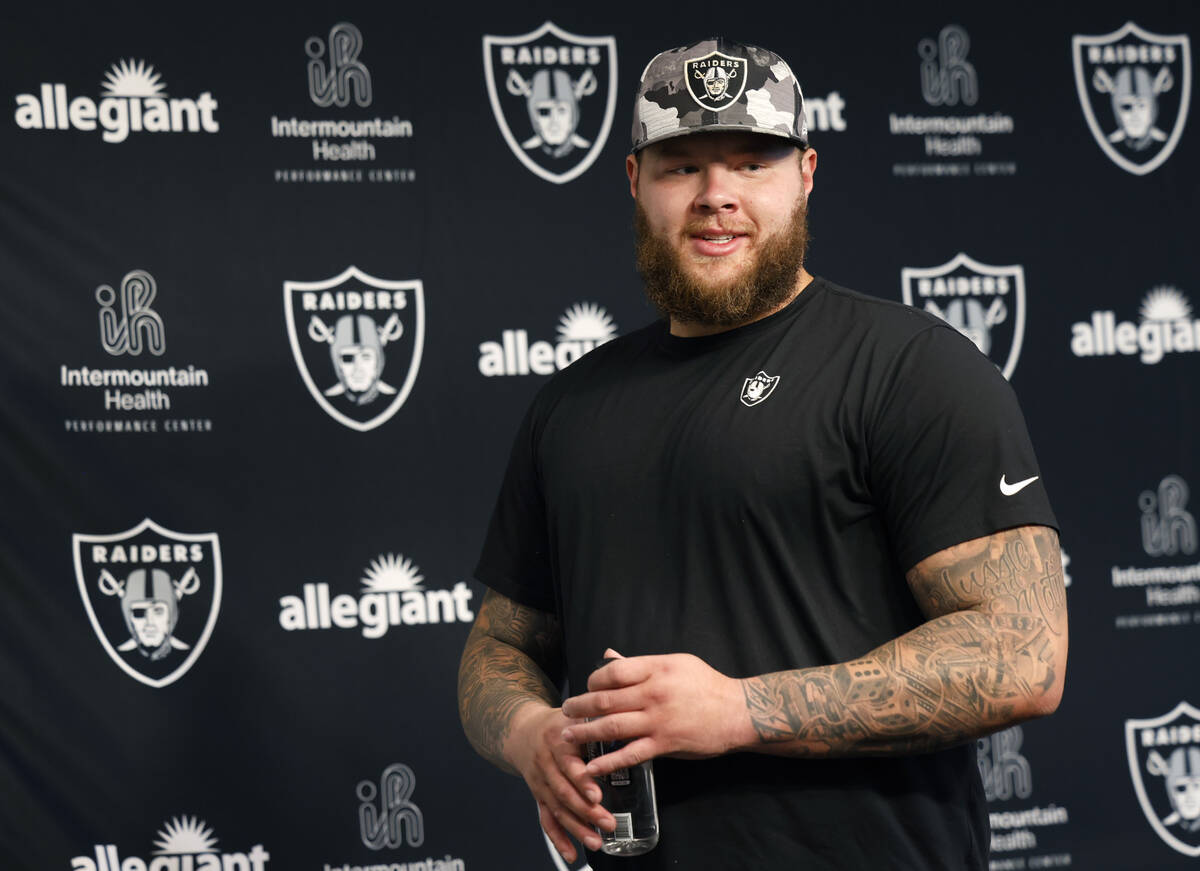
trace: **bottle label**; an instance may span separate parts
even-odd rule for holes
[[[623,841],[634,840],[632,814],[630,813],[614,813],[613,815],[616,822],[616,828],[612,836],[613,840]]]

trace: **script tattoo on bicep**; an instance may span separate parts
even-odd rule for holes
[[[762,743],[793,742],[787,751],[801,755],[918,752],[952,745],[1038,713],[1042,707],[1055,705],[1065,664],[1067,621],[1060,556],[1055,531],[1044,527],[1019,527],[949,548],[918,564],[907,576],[914,595],[929,621],[857,660],[830,666],[769,674],[743,681],[748,712]]]
[[[460,716],[468,739],[482,756],[507,769],[501,752],[510,730],[512,716],[522,705],[539,699],[555,706],[560,702],[556,684],[561,668],[561,629],[555,614],[522,605],[490,590],[486,593],[465,646],[458,673],[458,696]]]

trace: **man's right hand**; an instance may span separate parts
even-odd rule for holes
[[[601,789],[593,777],[586,773],[586,763],[580,754],[580,746],[563,742],[561,736],[563,729],[576,722],[564,716],[560,709],[530,702],[513,714],[511,730],[504,749],[508,763],[520,773],[537,802],[542,828],[560,854],[569,862],[576,860],[576,851],[568,836],[572,836],[593,851],[600,848],[601,840],[594,827],[609,831],[615,830],[615,818],[600,805]]]

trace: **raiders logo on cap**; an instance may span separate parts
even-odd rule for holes
[[[684,65],[685,79],[689,93],[700,106],[713,111],[721,111],[733,105],[741,97],[746,85],[747,59],[729,56],[716,50],[702,57],[687,60]]]

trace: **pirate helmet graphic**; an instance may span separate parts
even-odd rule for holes
[[[150,570],[138,569],[131,572],[126,580],[125,592],[121,600],[121,610],[132,638],[136,640],[138,651],[154,660],[161,659],[172,650],[171,637],[179,618],[179,612],[174,587],[168,573],[162,569],[155,568]]]
[[[953,300],[944,311],[937,310],[935,303],[931,310],[955,327],[961,333],[973,342],[985,356],[990,353],[992,341],[991,336],[991,328],[1006,320],[1007,310],[1002,300],[996,297],[987,310],[979,299]]]
[[[1165,67],[1153,78],[1146,68],[1139,66],[1124,66],[1111,78],[1101,75],[1102,71],[1097,69],[1098,90],[1107,90],[1111,97],[1114,115],[1120,124],[1120,130],[1114,135],[1135,150],[1142,150],[1148,147],[1156,140],[1165,140],[1166,136],[1155,125],[1159,113],[1158,102],[1159,94],[1170,88],[1173,82],[1169,70]]]
[[[371,402],[379,394],[379,379],[382,373],[385,360],[383,345],[376,324],[369,315],[343,315],[337,320],[329,347],[334,370],[347,398],[359,405]]]
[[[544,147],[554,149],[565,145],[568,151],[573,145],[569,141],[578,124],[580,116],[578,99],[569,75],[564,69],[548,70],[544,69],[536,72],[530,84],[527,105],[533,129],[541,139]]]
[[[1158,754],[1152,754],[1148,764],[1149,772],[1164,777],[1166,791],[1173,811],[1163,822],[1167,825],[1178,825],[1188,831],[1200,831],[1200,746],[1177,747],[1165,760]]]
[[[719,100],[724,98],[728,89],[730,73],[720,67],[710,67],[703,76],[704,87],[711,98]],[[735,70],[733,75],[737,75]]]

